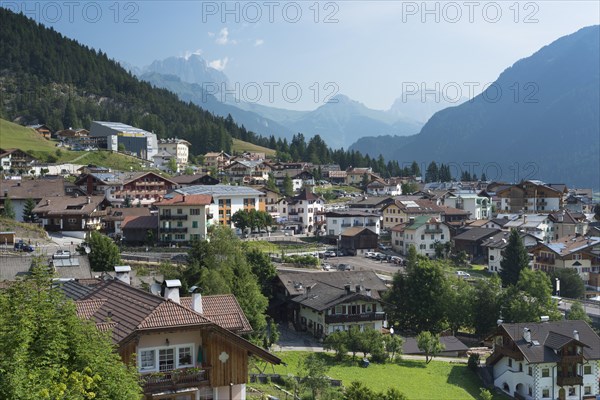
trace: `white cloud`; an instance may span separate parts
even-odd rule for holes
[[[186,60],[190,58],[193,55],[198,55],[198,56],[202,55],[202,50],[200,49],[198,49],[194,51],[186,50],[184,57]]]
[[[264,40],[262,39],[258,39],[254,42],[254,46],[256,47],[260,46],[264,44]]]
[[[225,27],[220,30],[217,38],[215,41],[217,44],[222,45],[233,44],[238,43],[234,40],[229,39],[229,34],[228,29],[229,28]]]
[[[225,69],[228,62],[228,57],[226,57],[222,59],[217,59],[209,62],[208,65],[210,67],[215,69],[219,71],[223,71]]]
[[[215,33],[213,32],[208,32],[208,36],[210,37],[214,37],[215,35]]]

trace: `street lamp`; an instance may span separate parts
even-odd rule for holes
[[[555,282],[556,292],[555,290],[556,296],[560,296],[560,280],[559,278],[555,278]]]

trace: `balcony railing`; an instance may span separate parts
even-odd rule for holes
[[[341,227],[346,228],[344,227],[349,227],[352,225],[349,223],[343,223],[342,222]]]
[[[294,210],[290,210],[288,213],[288,215],[298,215],[298,211]]]
[[[578,375],[566,376],[557,375],[557,385],[560,386],[569,386],[582,385],[583,383],[583,377]]]
[[[209,371],[205,369],[189,368],[187,369],[174,370],[163,373],[154,373],[142,375],[140,377],[141,384],[145,393],[152,393],[166,391],[174,391],[203,384],[209,384]]]
[[[436,229],[425,229],[425,234],[440,234],[444,232],[442,231],[444,230],[435,228]]]
[[[160,219],[165,220],[187,220],[189,216],[185,215],[173,215],[163,214],[165,215],[160,215]]]
[[[358,221],[354,221],[353,226],[355,227],[359,226],[363,226],[363,223]]]
[[[568,363],[583,363],[583,355],[579,354],[574,354],[576,355],[563,355],[561,359],[561,362]]]
[[[187,233],[187,228],[185,227],[174,227],[166,228],[162,227],[160,229],[162,233]]]
[[[368,222],[364,225],[367,226],[376,226],[376,222]]]
[[[372,313],[350,314],[343,314],[325,315],[325,323],[340,323],[353,322],[376,321],[385,320],[385,314],[382,312],[370,312]]]

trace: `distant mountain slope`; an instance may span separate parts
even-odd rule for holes
[[[307,113],[294,120],[287,123],[295,131],[302,132],[310,136],[318,134],[331,146],[335,148],[342,147],[346,148],[361,137],[366,136],[393,134],[405,136],[417,133],[422,125],[418,122],[405,119],[399,120],[390,114],[383,111],[369,109],[364,105],[343,95],[337,95],[329,102],[319,107],[315,110]]]
[[[165,75],[173,75],[179,77],[183,82],[199,84],[202,88],[202,84],[212,84],[216,87],[220,87],[228,84],[228,77],[222,72],[209,66],[201,56],[197,54],[192,54],[186,57],[170,57],[163,60],[156,60],[146,67],[142,69],[143,73],[157,73]]]
[[[180,99],[187,102],[191,102],[216,115],[223,117],[231,115],[233,119],[238,125],[242,125],[248,130],[259,133],[263,136],[273,136],[291,139],[293,132],[288,128],[276,122],[251,111],[246,111],[233,105],[221,102],[213,95],[204,91],[201,85],[194,83],[188,83],[181,80],[178,76],[161,74],[155,72],[140,74],[139,78],[150,83],[155,86],[166,89],[177,94]]]
[[[424,163],[434,160],[464,167],[465,163],[479,163],[479,176],[484,168],[488,178],[515,181],[528,178],[534,178],[555,182],[564,182],[573,185],[600,187],[600,26],[592,26],[561,38],[527,58],[520,60],[503,72],[488,91],[461,105],[437,112],[425,125],[419,134],[408,143],[402,138],[382,138],[378,148],[389,148],[384,154],[400,161],[414,160]],[[372,151],[361,146],[366,153]]]

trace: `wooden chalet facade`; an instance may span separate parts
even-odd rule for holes
[[[91,285],[69,282],[63,285],[64,293],[75,301],[79,317],[94,321],[99,329],[111,332],[118,352],[125,363],[132,363],[138,369],[145,399],[210,400],[242,400],[246,398],[249,357],[254,356],[278,365],[281,361],[276,357],[238,335],[252,330],[238,303],[232,295],[206,296],[194,293],[191,298],[179,298],[179,280],[164,281],[159,296],[133,287],[128,284],[130,267],[116,267],[118,277],[113,280],[99,281]]]

